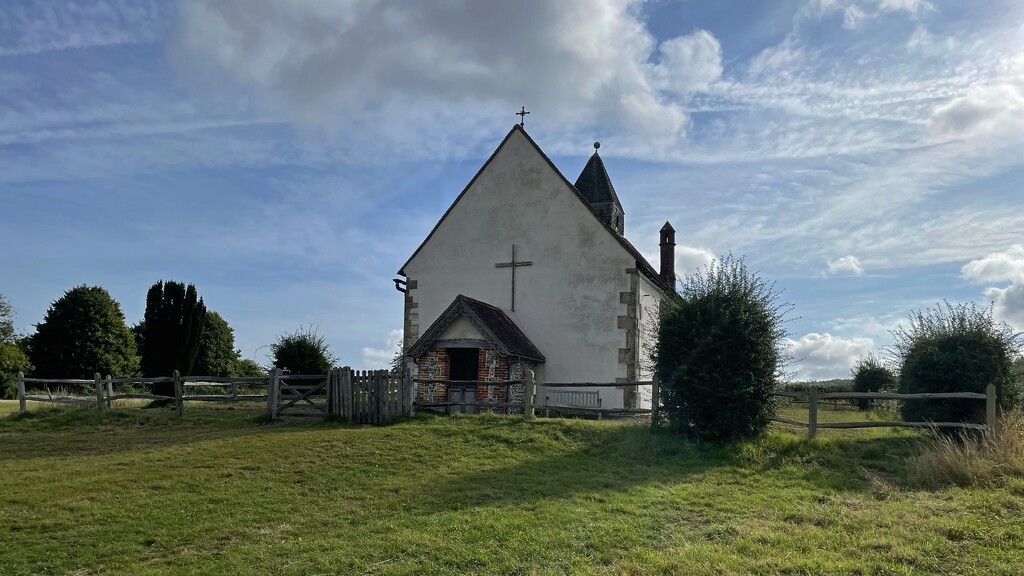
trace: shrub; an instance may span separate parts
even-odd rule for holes
[[[120,305],[102,287],[81,285],[70,290],[52,304],[31,339],[31,362],[35,365],[34,376],[46,378],[72,378],[91,379],[96,372],[122,377],[133,376],[139,371],[134,338],[126,325]]]
[[[789,392],[807,392],[812,385],[820,392],[834,393],[849,392],[854,392],[853,379],[829,379],[831,380],[813,381],[801,381],[787,382],[779,385],[779,390]]]
[[[292,334],[279,336],[276,342],[271,345],[271,349],[273,356],[273,365],[293,374],[325,374],[334,366],[336,360],[331,353],[324,336],[318,334],[315,328],[311,327],[306,329],[300,329]]]
[[[263,377],[267,376],[267,370],[255,361],[250,359],[240,358],[240,351],[236,351],[236,358],[231,363],[229,375],[233,377]]]
[[[911,313],[908,324],[893,331],[894,341],[893,350],[900,365],[899,389],[901,393],[984,392],[989,384],[995,384],[1000,406],[1005,410],[1017,405],[1020,395],[1019,386],[1012,376],[1013,361],[1020,349],[1021,336],[1005,324],[994,321],[991,308],[979,308],[973,304],[954,305],[946,302],[933,309]],[[901,409],[903,419],[909,421],[979,421],[984,413],[984,402],[959,400],[917,400],[904,402]]]
[[[872,353],[856,362],[851,372],[853,379],[853,391],[865,393],[896,390],[897,380],[895,374],[887,367]],[[861,398],[856,400],[856,406],[863,411],[874,406],[874,400]]]
[[[954,435],[935,432],[924,442],[921,454],[910,460],[908,472],[910,482],[915,485],[931,488],[949,484],[964,486],[996,486],[1011,478],[1024,476],[1024,416],[1017,410],[1003,414],[997,434],[986,430],[983,434],[960,432]]]
[[[657,345],[653,354],[661,386],[661,398],[671,429],[700,440],[723,441],[758,435],[767,427],[774,408],[771,395],[781,374],[786,356],[782,346],[785,333],[781,325],[786,305],[777,304],[777,294],[773,287],[748,270],[742,260],[729,255],[683,280],[679,299],[666,303],[660,315]]]

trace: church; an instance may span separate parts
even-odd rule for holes
[[[404,352],[418,382],[417,402],[522,402],[523,386],[505,384],[485,385],[476,382],[505,383],[523,378],[528,367],[540,382],[622,383],[614,388],[597,388],[601,409],[650,408],[650,387],[630,383],[650,380],[648,355],[655,337],[654,324],[661,301],[674,292],[674,231],[667,221],[660,232],[660,267],[656,270],[624,236],[625,214],[595,144],[595,151],[573,184],[566,179],[519,123],[513,127],[400,270],[395,284],[404,294]]]

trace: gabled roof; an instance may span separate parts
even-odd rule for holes
[[[426,245],[448,215],[486,169],[512,135],[517,131],[521,132],[537,152],[596,219],[608,232],[635,260],[637,269],[649,279],[666,294],[675,294],[674,286],[670,286],[636,248],[627,240],[616,232],[607,222],[603,221],[594,208],[573,184],[568,181],[543,151],[520,125],[516,123],[488,159],[481,167],[471,180],[442,216],[431,231],[398,272],[399,275],[405,275],[404,269]]]
[[[596,150],[591,157],[575,182],[575,187],[590,204],[614,203],[620,204],[602,160]]]
[[[501,309],[486,303],[460,294],[438,319],[432,324],[409,350],[408,356],[418,357],[425,353],[457,318],[464,317],[475,327],[489,344],[503,356],[513,356],[544,363],[545,357],[514,322]]]

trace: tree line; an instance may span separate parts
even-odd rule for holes
[[[82,285],[71,288],[50,305],[43,319],[29,335],[16,335],[13,322],[14,312],[8,301],[0,294],[0,396],[10,397],[14,392],[14,376],[19,370],[36,378],[91,379],[96,372],[117,377],[166,377],[176,370],[181,374],[226,377],[252,377],[265,375],[268,368],[274,366],[293,373],[325,373],[337,361],[331,354],[325,339],[312,327],[279,336],[271,346],[270,367],[243,357],[235,347],[234,330],[220,314],[209,309],[193,284],[161,280],[152,285],[146,295],[144,318],[129,328],[119,303],[103,287]]]

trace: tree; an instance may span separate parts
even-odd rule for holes
[[[1022,336],[1005,323],[995,321],[991,307],[979,308],[974,304],[952,304],[944,302],[933,308],[912,312],[906,325],[891,332],[894,338],[893,353],[900,366],[899,389],[901,393],[984,392],[989,384],[994,384],[1001,408],[1005,410],[1019,404],[1021,392],[1013,376],[1013,362],[1021,350]],[[983,403],[960,400],[915,400],[904,402],[901,408],[902,418],[907,421],[960,421],[980,420],[985,411]]]
[[[133,376],[138,373],[138,360],[134,339],[126,324],[120,305],[102,287],[81,285],[68,291],[51,305],[31,340],[31,361],[35,366],[34,376],[48,378],[74,378],[91,379],[96,372],[122,377]]]
[[[9,342],[13,341],[15,333],[14,324],[14,313],[12,307],[4,296],[0,293],[0,343]]]
[[[29,372],[32,367],[25,349],[25,340],[15,335],[14,322],[14,310],[4,296],[0,293],[0,398],[15,398],[17,394],[16,375],[19,371]]]
[[[279,336],[276,342],[271,345],[271,349],[273,356],[273,365],[293,374],[325,374],[335,365],[336,359],[331,353],[324,337],[316,332],[315,328],[311,327],[306,329],[300,329],[291,334]]]
[[[215,376],[228,376],[232,369],[232,364],[238,357],[238,353],[234,347],[234,337],[233,330],[225,320],[216,312],[210,311],[206,314],[199,342],[199,347],[192,373],[200,375]]]
[[[130,327],[130,331],[132,332],[136,345],[137,352],[140,357],[144,356],[145,346],[145,333],[146,327],[145,320],[141,320]]]
[[[267,370],[255,361],[250,359],[240,357],[240,351],[236,350],[237,357],[231,362],[230,376],[235,377],[261,377],[267,375]]]
[[[785,364],[783,317],[788,305],[776,303],[778,295],[773,287],[747,269],[742,259],[736,259],[730,254],[681,282],[680,298],[666,303],[661,311],[657,343],[654,354],[663,404],[672,429],[693,438],[709,441],[724,441],[757,435],[765,430],[773,413],[772,393]]]
[[[171,281],[159,281],[149,288],[143,326],[144,348],[141,363],[143,375],[147,377],[170,376],[176,369],[183,375],[193,374],[206,314],[206,308],[194,285]],[[168,392],[173,395],[170,385],[161,385],[157,394]]]
[[[853,379],[853,391],[865,393],[894,390],[898,384],[895,374],[887,367],[872,353],[856,362],[851,372]],[[869,399],[857,399],[856,403],[859,409],[864,410],[871,408],[874,403]]]

